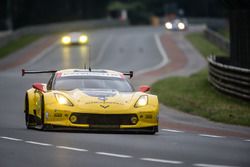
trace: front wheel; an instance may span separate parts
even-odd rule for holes
[[[39,129],[43,131],[49,130],[53,127],[44,123],[45,116],[45,112],[43,111],[45,111],[44,96],[42,96],[41,103],[41,126],[40,124]]]
[[[31,125],[35,123],[32,121],[32,119],[33,117],[26,112],[25,113],[25,121],[26,127],[27,129],[31,129],[34,128],[34,125]]]

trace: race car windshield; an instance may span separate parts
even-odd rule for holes
[[[54,84],[54,89],[57,90],[63,90],[68,91],[76,89],[82,89],[80,90],[91,89],[111,89],[116,90],[120,92],[131,92],[133,91],[133,87],[131,85],[127,80],[119,78],[109,77],[63,77],[56,79],[56,80]]]

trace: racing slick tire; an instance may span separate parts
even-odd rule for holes
[[[52,127],[50,125],[44,124],[44,115],[45,117],[44,108],[45,108],[44,105],[44,96],[42,96],[41,105],[41,123],[39,127],[40,130],[45,131],[50,130]]]
[[[24,110],[25,116],[25,121],[26,127],[27,129],[31,129],[34,128],[35,123],[36,125],[35,121],[34,116],[30,115],[29,112],[29,105],[28,96],[26,93],[25,100],[25,112]]]
[[[158,133],[158,126],[154,126],[152,129],[152,131],[147,134],[149,134],[154,135],[157,131]]]

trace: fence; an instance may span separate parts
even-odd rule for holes
[[[209,77],[208,79],[211,84],[218,89],[223,92],[248,100],[250,100],[250,70],[248,69],[241,68],[228,65],[227,65],[226,61],[228,60],[222,57],[216,57],[212,56],[208,58],[209,66]]]
[[[228,53],[230,52],[230,42],[223,37],[223,36],[216,32],[208,28],[206,30],[205,28],[204,34],[207,39],[211,42],[218,46],[218,47],[222,49]]]

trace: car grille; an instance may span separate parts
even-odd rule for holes
[[[138,118],[136,114],[88,114],[78,113],[74,113],[70,115],[72,116],[70,117],[74,116],[78,117],[77,118],[75,122],[70,121],[75,124],[89,124],[90,126],[93,125],[108,125],[112,126],[113,125],[117,126],[122,125],[135,125],[136,123],[131,120],[136,117],[137,121],[138,119]]]

